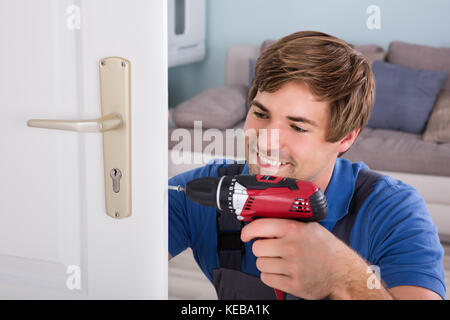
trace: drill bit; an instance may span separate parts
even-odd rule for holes
[[[186,191],[185,190],[185,188],[179,185],[177,186],[173,186],[169,185],[168,188],[170,190],[174,190],[180,192]]]

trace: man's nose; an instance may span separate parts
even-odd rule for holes
[[[258,130],[258,148],[260,151],[265,152],[267,156],[272,157],[277,157],[279,150],[283,148],[282,133],[279,127],[275,126],[270,126],[270,127]]]

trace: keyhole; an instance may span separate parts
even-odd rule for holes
[[[113,183],[113,190],[116,194],[117,193],[120,191],[120,180],[122,176],[122,174],[120,170],[116,168],[115,168],[110,171],[110,175],[112,179]]]

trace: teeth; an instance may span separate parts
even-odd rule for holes
[[[258,156],[262,164],[268,164],[275,167],[278,167],[287,163],[288,162],[281,162],[269,159],[264,157],[258,152]]]

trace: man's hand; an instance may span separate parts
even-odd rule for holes
[[[305,223],[284,219],[267,219],[254,220],[242,229],[241,238],[244,243],[256,238],[252,248],[253,252],[257,258],[256,265],[261,272],[261,280],[269,286],[306,299],[320,299],[325,297],[347,299],[355,298],[359,299],[374,298],[379,299],[392,298],[384,288],[377,290],[368,290],[367,285],[367,263],[355,252],[318,223]]]

